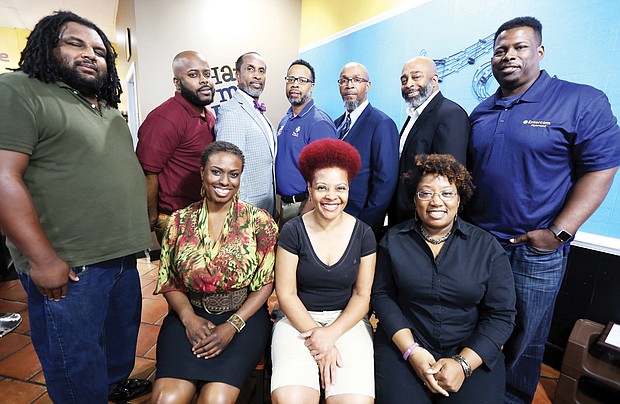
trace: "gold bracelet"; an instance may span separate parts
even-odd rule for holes
[[[245,326],[246,324],[244,320],[236,313],[235,313],[231,315],[227,321],[229,323],[236,329],[237,333],[241,332],[241,331]]]

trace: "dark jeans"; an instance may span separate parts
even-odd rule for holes
[[[29,276],[19,273],[20,279],[28,295],[28,309],[32,341],[43,368],[49,396],[54,403],[107,403],[109,386],[129,376],[134,366],[136,345],[141,313],[141,290],[135,255],[128,256],[90,265],[72,268],[80,278],[78,282],[69,281],[69,291],[66,297],[56,302],[43,297],[37,290]]]
[[[564,246],[553,252],[542,252],[525,245],[507,248],[513,272],[517,297],[516,306],[517,312],[515,329],[505,345],[504,351],[506,355],[506,392],[505,403],[531,403],[538,383],[545,346],[551,323],[555,301],[563,279],[567,261],[568,249]]]

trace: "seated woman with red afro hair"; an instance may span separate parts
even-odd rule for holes
[[[376,257],[376,243],[371,227],[343,211],[348,201],[349,184],[361,167],[360,155],[354,147],[341,140],[323,139],[311,143],[302,150],[299,157],[299,169],[307,183],[313,210],[291,220],[284,225],[279,238],[276,265],[276,290],[281,309],[281,316],[274,325],[272,345],[273,374],[271,384],[273,403],[318,403],[324,388],[326,403],[374,403],[374,376],[372,330],[367,318]]]

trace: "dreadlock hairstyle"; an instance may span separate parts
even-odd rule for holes
[[[99,99],[103,99],[112,107],[117,108],[122,90],[115,65],[116,53],[105,33],[93,23],[71,12],[63,11],[57,11],[51,15],[44,17],[38,22],[29,36],[25,47],[21,54],[18,70],[27,73],[29,77],[38,79],[46,83],[53,82],[61,80],[56,60],[53,54],[53,50],[58,44],[62,29],[66,23],[74,22],[94,30],[99,34],[106,48],[106,54],[107,76],[102,87],[97,95]]]

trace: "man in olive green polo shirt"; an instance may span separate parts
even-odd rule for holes
[[[7,243],[22,283],[28,295],[28,308],[32,341],[42,365],[50,398],[57,403],[107,402],[108,398],[125,401],[149,391],[150,382],[127,379],[133,367],[141,309],[141,294],[135,254],[151,244],[146,205],[146,188],[141,168],[134,154],[129,130],[117,107],[121,90],[114,62],[115,53],[104,33],[92,23],[70,12],[58,12],[39,21],[29,37],[21,58],[18,71],[0,75],[0,227],[7,237]]]

